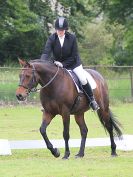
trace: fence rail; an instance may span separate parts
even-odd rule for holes
[[[92,69],[96,70],[101,73],[101,74],[106,80],[108,85],[109,91],[109,95],[111,100],[117,100],[115,99],[125,102],[133,102],[133,66],[103,66],[100,65],[96,66],[84,66],[85,69]],[[17,67],[0,67],[0,104],[9,103],[17,103],[17,101],[15,95],[15,91],[18,86],[19,80],[19,75],[21,68]],[[29,101],[34,102],[38,102],[39,100],[39,94],[31,94],[30,98],[29,96]]]
[[[131,99],[132,97],[133,99],[133,66],[107,66],[101,65],[98,65],[94,66],[84,66],[85,69],[89,69],[87,68],[93,69],[98,71],[102,74],[106,80],[115,80],[117,81],[126,79],[129,80],[130,84]],[[106,75],[104,76],[104,73],[105,69],[109,71],[114,71],[116,74],[115,78],[113,74],[113,77],[109,76],[111,75],[106,76]],[[127,73],[127,74],[126,78],[123,74],[123,73]],[[119,72],[119,76],[118,74]],[[120,91],[120,88],[119,89]]]

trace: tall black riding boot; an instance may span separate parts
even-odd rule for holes
[[[85,84],[87,85],[82,85],[83,87],[84,92],[86,95],[90,104],[91,108],[95,111],[96,111],[100,108],[99,107],[96,101],[95,100],[92,89],[89,83]]]

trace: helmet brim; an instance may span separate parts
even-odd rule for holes
[[[61,30],[59,31],[68,30],[68,28],[67,28],[55,28],[55,30]]]

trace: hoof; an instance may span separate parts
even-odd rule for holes
[[[67,151],[62,159],[64,160],[68,160],[70,155],[70,154],[69,150],[68,153]]]
[[[80,154],[79,154],[75,155],[76,160],[78,158],[83,158],[84,157],[83,153],[82,155]]]
[[[69,157],[64,157],[66,156],[62,157],[62,160],[69,160]]]
[[[115,153],[111,153],[111,157],[116,157],[119,156]]]
[[[54,157],[58,158],[60,155],[60,153],[58,149],[56,147],[52,153],[54,156]]]

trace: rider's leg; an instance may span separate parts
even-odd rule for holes
[[[85,84],[87,85],[82,85],[85,93],[86,93],[88,99],[90,103],[91,108],[94,110],[98,110],[99,108],[99,107],[94,97],[92,89],[89,83]]]
[[[99,108],[99,107],[96,101],[95,100],[92,89],[90,85],[87,80],[85,73],[84,75],[84,70],[81,64],[80,66],[79,66],[74,69],[73,70],[73,71],[78,77],[83,87],[85,93],[87,97],[91,107],[93,110],[98,110]]]

